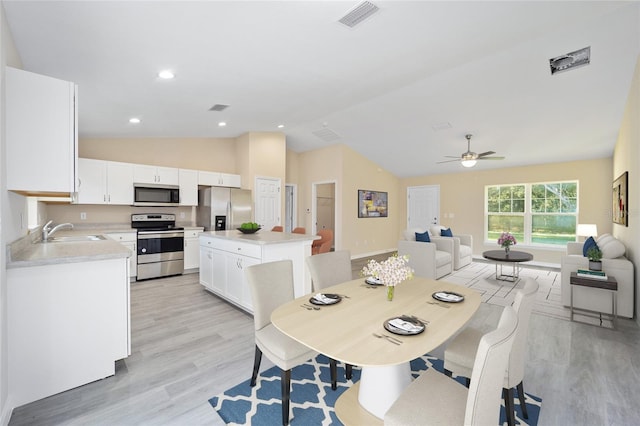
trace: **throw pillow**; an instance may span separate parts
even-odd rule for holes
[[[441,236],[448,237],[453,237],[453,236],[452,232],[450,228],[446,228],[448,229],[442,229],[441,232]]]
[[[416,241],[421,242],[431,242],[430,239],[428,230],[423,233],[420,233],[416,232],[415,235]]]
[[[583,246],[583,256],[586,257],[587,255],[588,250],[593,247],[598,247],[593,237],[590,237],[586,239]]]
[[[602,259],[614,259],[619,257],[624,256],[626,249],[623,243],[615,238],[611,238],[601,245],[598,245],[602,253]]]

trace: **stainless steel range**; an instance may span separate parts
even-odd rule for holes
[[[184,273],[184,228],[175,227],[175,214],[132,214],[131,221],[131,227],[137,229],[137,279],[141,280],[180,274]]]

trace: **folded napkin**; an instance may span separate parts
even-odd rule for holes
[[[328,297],[321,293],[317,293],[314,297],[314,300],[318,301],[320,303],[326,304],[330,304],[334,303],[339,299]]]
[[[437,294],[438,298],[442,299],[442,300],[455,302],[459,301],[463,298],[462,297],[456,294],[454,294],[446,292],[438,292]]]
[[[405,321],[399,318],[395,318],[391,320],[389,320],[389,324],[397,328],[407,332],[417,332],[421,331],[424,327],[425,326],[419,326],[414,324],[410,322]]]

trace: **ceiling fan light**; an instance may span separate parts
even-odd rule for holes
[[[461,163],[463,167],[470,168],[475,166],[477,162],[477,160],[469,159],[471,160],[462,160]]]

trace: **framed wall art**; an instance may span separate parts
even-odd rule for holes
[[[387,217],[388,213],[388,206],[387,204],[388,196],[387,192],[364,190],[358,190],[358,218],[383,217]]]
[[[613,222],[621,225],[628,226],[628,172],[625,172],[613,182],[613,203],[612,214]]]

